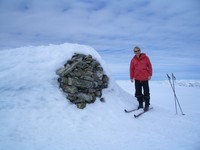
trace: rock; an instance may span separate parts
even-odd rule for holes
[[[96,90],[95,94],[97,97],[101,97],[102,95],[102,94],[101,90],[97,91]]]
[[[73,85],[80,88],[92,88],[93,86],[93,82],[86,80],[75,78],[68,78],[68,83],[69,85]]]
[[[88,94],[84,93],[79,93],[75,96],[78,97],[80,99],[82,99],[87,102],[90,103],[93,101],[94,101],[94,100],[92,95],[87,93]]]
[[[105,99],[104,98],[100,98],[100,101],[104,103],[105,101]]]
[[[64,77],[57,79],[60,81],[57,81],[65,84],[69,83],[68,82],[68,79],[69,78]]]
[[[76,106],[77,104],[77,108],[82,109],[84,109],[86,107],[86,103],[77,103]]]
[[[60,77],[65,70],[65,68],[63,67],[58,69],[57,68],[56,72],[57,76],[58,74]]]
[[[66,98],[72,102],[73,104],[76,99],[76,97],[74,97],[74,95],[69,93]]]
[[[69,73],[78,65],[80,61],[74,63],[70,66],[66,67],[66,69],[62,72],[61,76],[65,76],[69,74],[67,73]]]
[[[75,86],[66,85],[66,87],[65,85],[63,90],[65,91],[65,92],[73,94],[78,92],[78,88]]]

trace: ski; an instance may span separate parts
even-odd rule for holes
[[[123,110],[127,113],[133,112],[138,110],[138,108],[134,108],[136,109],[128,110],[125,109]]]
[[[150,107],[148,111],[142,111],[141,113],[135,114],[134,115],[135,118],[139,118],[138,117],[152,109],[154,108],[152,107]]]

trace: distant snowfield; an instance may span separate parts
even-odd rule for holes
[[[0,51],[0,150],[58,150],[62,149],[75,150],[111,150],[131,150],[135,149],[140,150],[167,150],[171,149],[178,150],[196,150],[200,149],[200,103],[199,99],[200,95],[200,81],[176,81],[176,92],[185,116],[182,116],[179,111],[177,116],[175,113],[174,99],[172,91],[168,81],[150,81],[151,97],[151,105],[155,108],[139,118],[135,119],[132,112],[128,114],[124,113],[124,109],[130,109],[138,106],[134,95],[134,85],[129,81],[114,81],[111,74],[104,61],[94,49],[87,46],[75,44],[63,44],[61,45],[55,45],[32,47],[25,47]],[[84,110],[79,110],[65,98],[65,95],[58,89],[57,76],[54,71],[63,65],[75,52],[78,53],[90,54],[99,61],[104,68],[106,73],[110,78],[110,86],[102,92],[106,101],[104,104],[98,100],[93,104],[88,105]]]

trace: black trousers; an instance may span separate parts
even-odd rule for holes
[[[148,80],[144,81],[135,80],[135,96],[137,99],[139,103],[143,103],[143,101],[145,101],[145,105],[150,105],[150,93],[149,84]]]

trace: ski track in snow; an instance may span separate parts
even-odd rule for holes
[[[200,102],[199,81],[194,81],[196,86],[184,86],[187,85],[194,85],[187,81],[177,81],[176,88],[176,92],[183,111],[186,115],[182,116],[178,107],[178,115],[175,114],[174,100],[173,93],[170,86],[167,81],[150,81],[151,99],[151,105],[155,108],[136,119],[134,117],[134,112],[130,113],[124,113],[124,109],[131,109],[138,106],[134,94],[134,85],[129,81],[114,81],[105,63],[94,49],[87,46],[74,44],[64,44],[62,45],[54,45],[34,47],[26,47],[15,49],[0,51],[0,82],[0,150],[6,150],[10,149],[15,150],[58,150],[62,149],[77,150],[109,150],[111,149],[120,150],[124,149],[129,150],[137,149],[138,150],[166,150],[170,149],[183,150],[196,150],[200,149],[200,109],[199,111]],[[110,84],[108,89],[103,90],[104,104],[98,98],[94,104],[90,104],[83,110],[78,109],[66,99],[64,94],[58,88],[57,77],[55,73],[56,69],[62,66],[67,59],[71,58],[74,52],[79,52],[87,54],[92,54],[103,66],[106,72],[110,77]]]

